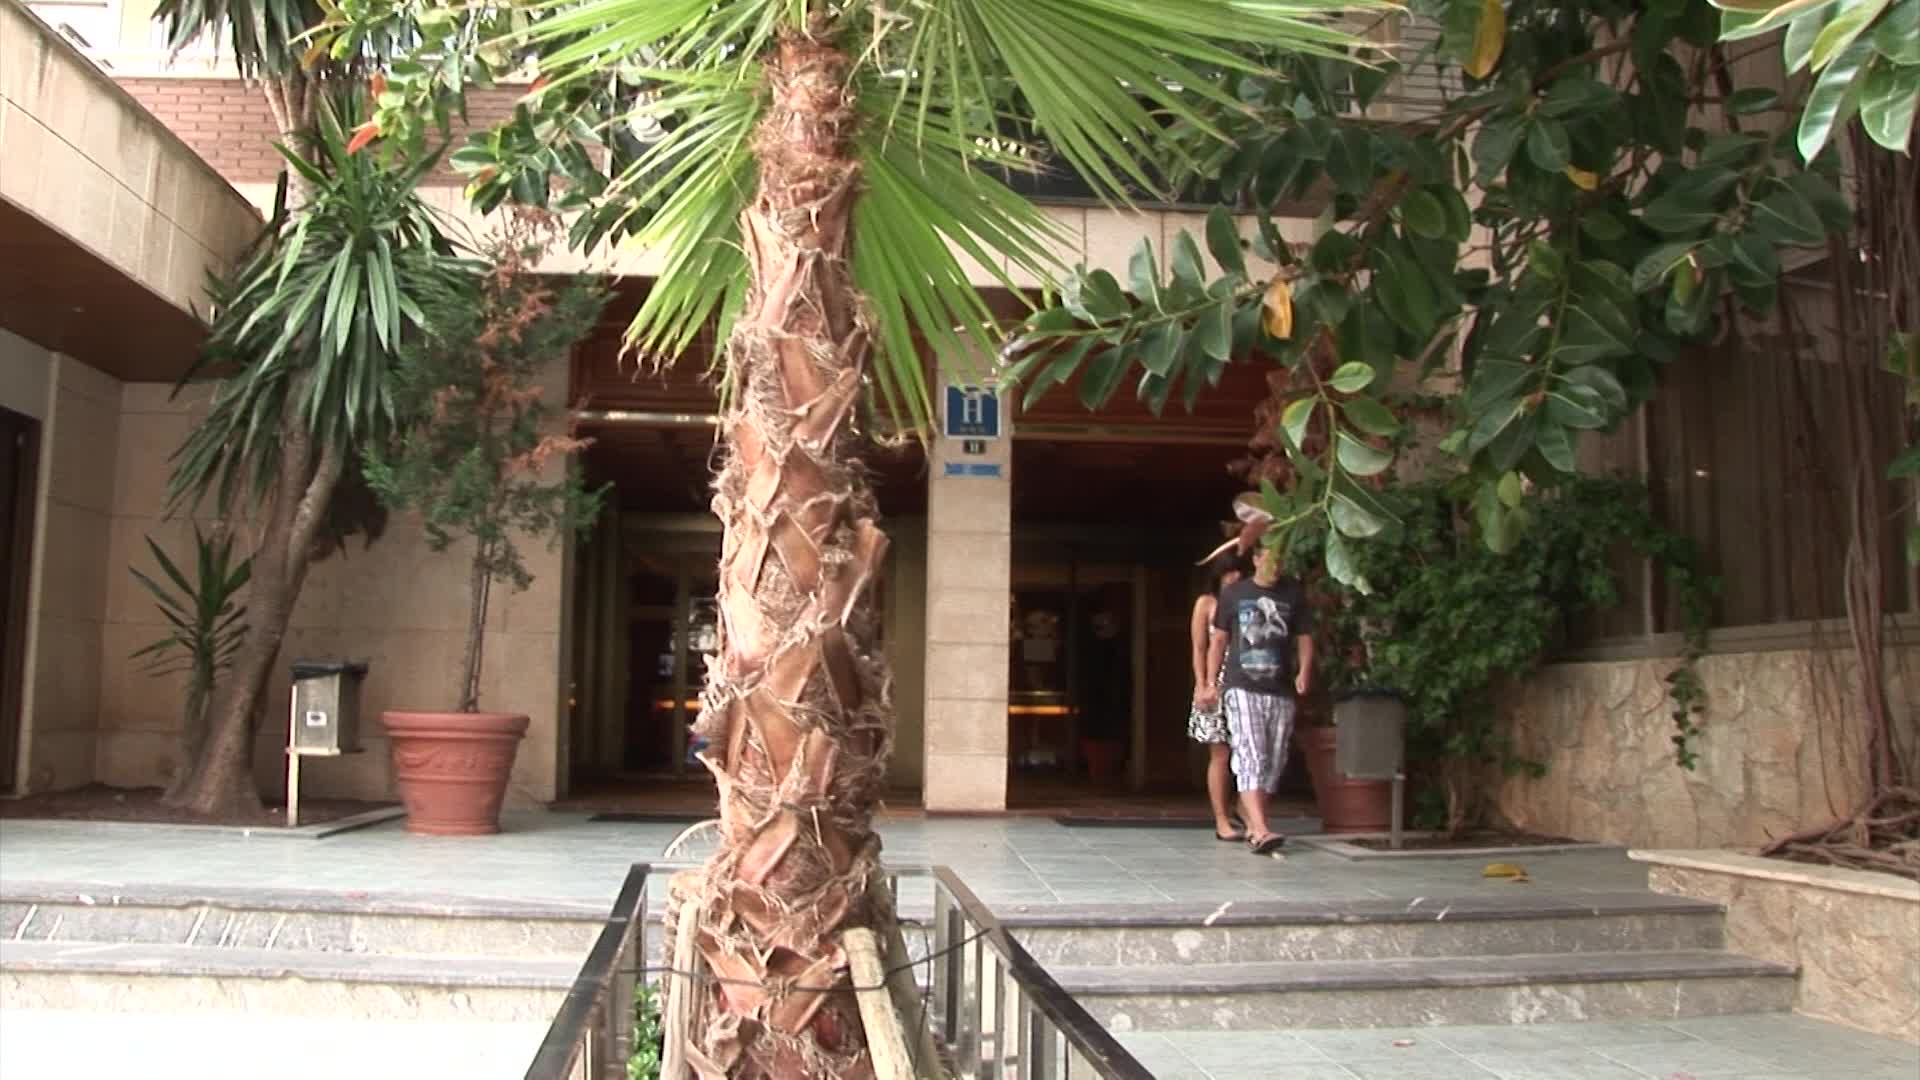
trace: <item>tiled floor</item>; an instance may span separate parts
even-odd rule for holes
[[[499,837],[460,839],[415,837],[395,822],[318,841],[139,826],[10,820],[0,824],[0,881],[281,887],[611,901],[630,863],[657,859],[681,825],[591,822],[582,814],[515,815]],[[1430,897],[1516,891],[1612,891],[1645,887],[1645,870],[1615,850],[1543,855],[1523,859],[1534,881],[1528,886],[1483,879],[1481,859],[1353,861],[1299,847],[1278,858],[1255,857],[1242,845],[1217,842],[1206,827],[1067,827],[1048,819],[898,818],[881,823],[887,864],[896,869],[941,863],[953,867],[983,900],[994,904]],[[903,881],[904,901],[913,902],[914,886]],[[1304,821],[1291,823],[1295,832],[1312,828]]]
[[[1722,1017],[1685,1021],[1274,1033],[1185,1032],[1121,1035],[1122,1042],[1161,1080],[1455,1080],[1913,1080],[1920,1075],[1920,1047],[1792,1015]]]

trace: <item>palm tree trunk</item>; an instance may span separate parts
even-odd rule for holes
[[[722,847],[708,863],[697,908],[700,953],[722,982],[699,985],[689,1058],[702,1076],[789,1078],[870,1076],[863,1032],[851,994],[824,991],[849,985],[839,932],[877,921],[866,890],[879,880],[878,841],[870,826],[891,741],[890,678],[878,650],[871,589],[887,548],[846,424],[869,348],[865,313],[847,266],[850,214],[858,177],[849,142],[855,120],[847,80],[848,57],[830,41],[795,33],[783,38],[766,61],[771,103],[755,134],[760,185],[742,220],[750,273],[747,303],[726,348],[733,393],[723,431],[726,453],[713,504],[725,527],[720,569],[721,657],[708,676],[699,726],[720,791]]]
[[[260,812],[262,805],[252,769],[255,724],[312,555],[314,540],[345,465],[343,448],[329,443],[317,455],[299,410],[291,410],[282,418],[279,472],[254,560],[248,599],[250,629],[229,676],[218,684],[204,748],[170,803],[209,818]]]

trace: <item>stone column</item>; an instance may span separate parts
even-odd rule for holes
[[[985,442],[983,454],[964,454],[962,441],[937,435],[931,446],[928,509],[923,799],[928,811],[996,811],[1005,809],[1007,779],[1011,504],[1011,447],[1005,414],[1001,416],[1001,439]]]

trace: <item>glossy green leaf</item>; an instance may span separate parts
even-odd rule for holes
[[[1920,65],[1920,5],[1908,0],[1896,0],[1874,28],[1873,44],[1876,51],[1896,65],[1909,66]]]
[[[1920,105],[1920,65],[1897,68],[1880,57],[1870,66],[1862,86],[1860,113],[1863,125],[1870,138],[1886,149],[1903,153],[1908,151],[1915,119],[1916,105]],[[1912,6],[1920,9],[1920,0],[1905,0]]]
[[[1176,233],[1173,245],[1172,270],[1175,282],[1197,293],[1204,293],[1206,286],[1206,273],[1198,245],[1191,233],[1181,230]]]
[[[1783,187],[1759,202],[1754,209],[1749,227],[1771,242],[1780,245],[1815,246],[1825,243],[1826,232],[1815,210],[1794,189]]]
[[[1833,15],[1814,40],[1809,57],[1809,63],[1815,71],[1820,71],[1850,46],[1887,5],[1888,0],[1847,0],[1832,9]]]
[[[1206,227],[1206,236],[1209,250],[1215,261],[1224,271],[1244,275],[1246,271],[1245,257],[1237,227],[1230,213],[1225,207],[1216,206],[1209,212]]]
[[[1148,373],[1165,378],[1173,372],[1185,342],[1185,335],[1177,324],[1163,323],[1149,331],[1141,341],[1139,349],[1139,361]]]
[[[1681,241],[1664,244],[1654,249],[1637,264],[1632,276],[1632,286],[1635,292],[1644,292],[1664,284],[1669,274],[1686,262],[1687,258],[1698,245],[1696,241]]]
[[[1372,382],[1375,376],[1375,370],[1371,365],[1363,362],[1349,362],[1343,364],[1333,372],[1329,382],[1334,389],[1344,394],[1355,394],[1367,388]]]
[[[1217,361],[1225,362],[1231,359],[1233,348],[1233,321],[1235,309],[1231,301],[1222,301],[1201,314],[1194,328],[1194,334],[1199,347],[1205,355]]]
[[[1317,398],[1309,396],[1297,399],[1289,403],[1282,413],[1281,426],[1288,440],[1296,447],[1303,445],[1314,410],[1318,402]]]
[[[1389,437],[1398,433],[1401,427],[1400,422],[1386,406],[1371,398],[1358,397],[1341,403],[1340,408],[1347,421],[1356,428],[1370,435]]]
[[[1527,148],[1529,160],[1538,168],[1545,172],[1557,174],[1562,173],[1570,161],[1571,147],[1565,127],[1557,121],[1541,118],[1530,125],[1527,135]]]
[[[1093,358],[1086,368],[1079,387],[1079,397],[1083,406],[1091,411],[1099,411],[1105,407],[1125,376],[1131,358],[1127,350],[1113,346]]]
[[[1496,490],[1499,501],[1510,509],[1519,507],[1524,501],[1524,489],[1520,474],[1510,471],[1502,475],[1498,481]]]
[[[1844,127],[1851,119],[1859,105],[1859,90],[1855,82],[1871,52],[1870,42],[1856,39],[1846,50],[1835,57],[1818,78],[1804,105],[1797,134],[1797,146],[1804,161],[1812,162],[1826,144],[1833,132]]]
[[[1340,533],[1356,539],[1367,539],[1378,535],[1386,529],[1387,522],[1356,502],[1335,493],[1330,500],[1329,515],[1331,522]]]
[[[1392,464],[1393,456],[1391,452],[1374,447],[1356,438],[1344,431],[1339,431],[1336,437],[1336,457],[1341,468],[1352,475],[1362,477],[1376,476],[1385,471]]]
[[[1342,533],[1336,529],[1328,534],[1324,558],[1327,571],[1337,581],[1365,595],[1372,593],[1372,586],[1360,571],[1349,546]]]
[[[1735,91],[1728,101],[1727,110],[1736,115],[1750,115],[1771,110],[1779,104],[1779,92],[1767,87],[1747,87]]]
[[[1572,435],[1567,428],[1551,423],[1541,425],[1535,437],[1535,446],[1550,466],[1563,473],[1574,473],[1578,471],[1575,447]]]
[[[1150,238],[1142,235],[1129,259],[1129,291],[1141,302],[1158,309],[1160,305],[1159,298],[1159,271]]]
[[[1527,135],[1527,125],[1522,118],[1503,115],[1487,121],[1481,126],[1473,144],[1472,154],[1478,182],[1485,184],[1495,179],[1506,170]]]
[[[1427,239],[1440,239],[1449,233],[1449,224],[1447,212],[1438,198],[1425,190],[1410,193],[1402,203],[1400,210],[1407,228],[1415,234]]]
[[[1789,74],[1797,73],[1807,66],[1810,61],[1815,42],[1833,16],[1833,0],[1829,0],[1799,14],[1789,22],[1782,43],[1783,62]]]

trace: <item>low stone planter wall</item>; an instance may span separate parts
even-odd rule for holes
[[[1920,883],[1890,875],[1808,865],[1719,851],[1642,850],[1629,853],[1632,858],[1650,865],[1650,886],[1660,893],[1718,902],[1727,908],[1727,948],[1746,956],[1800,967],[1796,1011],[1819,1019],[1920,1043]]]

